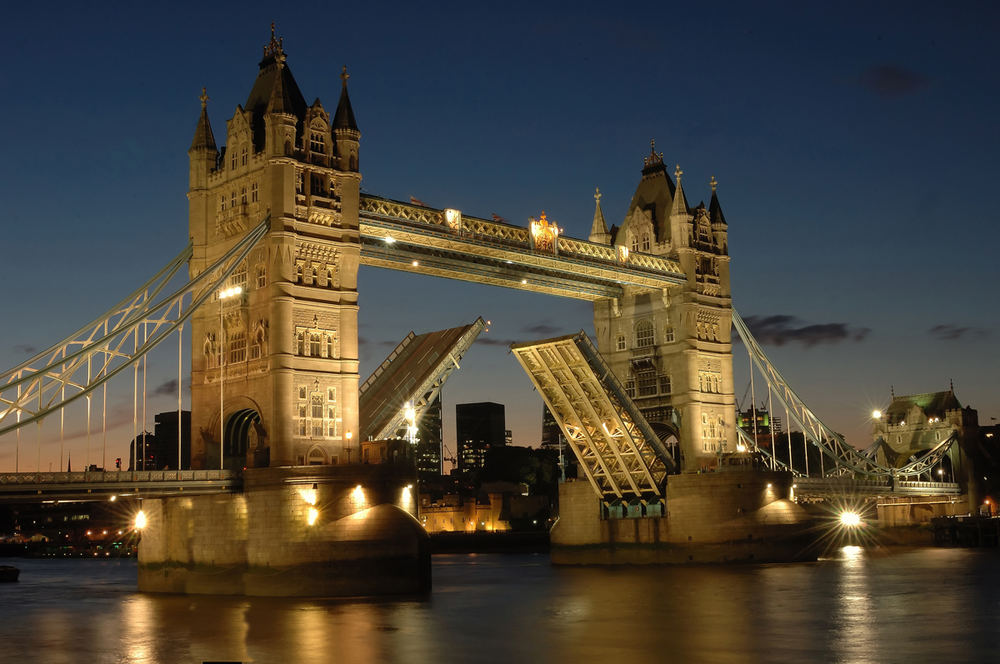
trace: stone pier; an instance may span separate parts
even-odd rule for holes
[[[789,499],[792,477],[787,473],[760,471],[672,475],[667,482],[666,513],[662,516],[642,516],[610,519],[589,484],[583,480],[560,485],[560,518],[551,531],[552,561],[557,564],[662,564],[745,562],[783,562],[816,559],[815,534],[809,531],[816,521],[806,510]]]
[[[415,594],[429,591],[431,582],[429,540],[416,518],[416,483],[412,473],[393,466],[342,465],[247,469],[242,493],[144,500],[142,506],[148,518],[139,547],[138,587],[140,591],[197,594],[330,597]]]

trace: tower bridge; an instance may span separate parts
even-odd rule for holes
[[[951,496],[960,487],[932,476],[957,438],[949,434],[902,464],[855,450],[818,418],[789,387],[731,305],[728,224],[712,177],[709,204],[689,205],[679,165],[671,173],[653,144],[643,163],[639,182],[621,225],[606,225],[598,191],[589,238],[570,238],[543,214],[520,226],[360,193],[360,133],[350,101],[345,67],[337,107],[331,115],[318,100],[308,105],[289,69],[283,44],[272,32],[248,97],[225,123],[226,144],[216,144],[205,91],[189,154],[189,245],[162,271],[111,310],[30,360],[0,375],[0,435],[14,432],[19,456],[22,430],[85,398],[89,428],[92,401],[114,376],[132,374],[135,404],[139,363],[170,335],[191,332],[189,352],[178,346],[178,386],[190,366],[192,440],[191,469],[176,469],[172,476],[116,478],[144,496],[166,496],[200,480],[202,496],[149,500],[150,526],[143,543],[150,566],[139,573],[144,588],[198,592],[207,559],[189,553],[212,549],[211,539],[228,542],[225,555],[210,564],[241,570],[235,592],[281,593],[278,580],[258,578],[252,570],[275,565],[302,591],[316,590],[305,581],[343,554],[342,542],[365,542],[342,567],[365,579],[391,568],[410,584],[422,584],[428,566],[409,478],[397,470],[359,467],[362,439],[394,435],[408,417],[431,401],[483,326],[483,322],[405,339],[367,382],[360,384],[358,348],[358,268],[361,264],[592,301],[596,343],[586,333],[515,345],[512,350],[556,418],[587,478],[567,490],[563,523],[586,523],[587,535],[574,531],[564,543],[606,543],[613,526],[596,519],[626,505],[631,516],[668,519],[653,528],[656,546],[677,539],[685,517],[713,491],[730,497],[715,503],[770,515],[790,527],[802,517],[787,500],[796,478],[816,497],[837,481],[854,481],[857,492],[906,490]],[[770,400],[774,397],[819,456],[820,467],[798,467],[737,426],[732,346],[732,331],[739,333]],[[40,495],[48,486],[65,495],[99,495],[110,490],[106,477],[25,475],[0,477],[0,495]],[[712,536],[733,535],[732,514],[706,514],[704,523],[730,523]],[[331,594],[384,588],[329,582]],[[761,471],[748,481],[722,471],[739,467]],[[188,281],[176,289],[171,285],[187,263]],[[271,541],[301,543],[294,552]],[[246,466],[243,482],[230,473]],[[220,472],[208,479],[185,473]],[[777,529],[756,531],[773,540]]]

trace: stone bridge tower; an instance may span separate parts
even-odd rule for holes
[[[358,163],[359,133],[348,96],[346,66],[343,71],[339,103],[332,119],[318,99],[308,106],[288,67],[282,41],[275,38],[273,26],[270,41],[265,47],[257,76],[244,106],[237,106],[226,127],[226,144],[217,148],[208,117],[206,94],[190,151],[189,227],[194,249],[189,272],[195,276],[222,256],[250,229],[269,216],[271,226],[266,236],[232,275],[226,286],[240,286],[240,295],[209,300],[191,319],[192,349],[191,394],[193,467],[219,468],[221,447],[226,467],[328,464],[357,462],[358,422],[357,274],[360,257],[358,210],[360,178]]]
[[[614,245],[619,252],[642,252],[677,259],[687,276],[686,283],[656,295],[634,293],[626,287],[623,298],[595,301],[594,323],[599,349],[653,427],[678,438],[682,470],[691,471],[714,465],[721,450],[736,451],[736,430],[731,339],[731,302],[727,226],[716,192],[714,176],[710,206],[689,207],[681,185],[682,170],[677,166],[674,184],[661,158],[653,149],[645,159],[640,180],[621,227],[607,228],[598,196],[590,241]]]

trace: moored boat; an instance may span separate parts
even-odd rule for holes
[[[0,565],[0,582],[16,582],[19,576],[20,570],[16,567],[5,565]]]

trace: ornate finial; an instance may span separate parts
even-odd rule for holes
[[[651,151],[649,155],[644,158],[644,167],[649,167],[655,165],[663,164],[663,153],[656,154],[655,149],[655,139],[650,139]]]
[[[341,72],[340,77],[342,81],[342,85],[345,89],[347,86],[347,82],[351,75],[347,73],[347,67],[348,66],[344,65]]]
[[[713,194],[716,193],[718,183],[714,175],[712,175],[710,180],[710,184]]]
[[[678,186],[679,185],[681,181],[681,177],[683,174],[683,172],[680,167],[677,163],[675,170],[675,175],[677,182]]]
[[[271,25],[271,36],[269,42],[264,47],[264,57],[273,56],[284,56],[283,49],[283,38],[277,38],[275,24],[272,20]],[[278,57],[278,62],[283,62],[285,57]]]
[[[601,200],[602,195],[599,189],[600,188],[595,188],[595,193],[594,197],[598,204],[600,203],[600,198]]]
[[[207,106],[207,102],[210,98],[207,94],[207,88],[203,86],[202,93],[199,98],[201,102],[202,109],[205,110]]]

